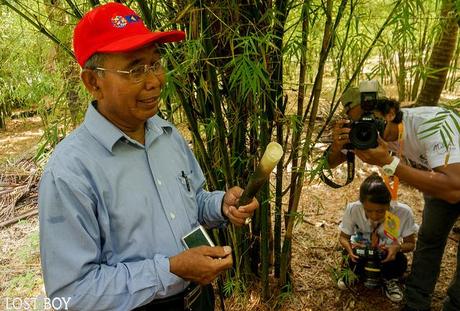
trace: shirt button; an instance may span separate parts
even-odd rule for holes
[[[161,180],[157,180],[159,185],[161,186],[162,184]]]
[[[175,215],[172,211],[170,214],[171,219],[173,219],[174,220],[176,216]]]

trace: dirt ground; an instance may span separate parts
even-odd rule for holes
[[[253,285],[245,295],[226,299],[226,310],[273,310],[276,302],[284,301],[279,310],[297,310],[310,311],[329,310],[399,310],[400,306],[389,301],[380,290],[368,290],[361,286],[351,290],[341,291],[336,287],[332,272],[340,265],[340,248],[338,242],[338,227],[345,204],[356,200],[360,183],[374,168],[357,161],[356,178],[350,185],[336,190],[318,182],[304,186],[299,212],[303,214],[303,220],[295,227],[292,264],[292,294],[276,294],[268,301],[262,301],[257,283]],[[38,226],[37,215],[25,221],[0,229],[0,309],[4,308],[3,301],[5,297],[36,297],[44,294],[39,263],[38,236]],[[0,131],[0,166],[28,152],[33,152],[42,132],[38,118],[23,120],[9,120],[7,131]],[[446,292],[447,287],[452,278],[455,268],[458,237],[452,235],[448,242],[442,264],[441,272],[433,298],[433,311],[441,310],[441,304]],[[414,212],[417,221],[420,225],[423,206],[422,193],[403,184],[400,189],[400,200],[410,205]],[[335,174],[344,176],[343,168],[338,168]]]
[[[27,118],[11,119],[7,121],[6,129],[0,131],[0,165],[3,164],[9,160],[13,160],[18,157],[29,151],[32,151],[38,142],[43,132],[42,127],[41,129],[42,123],[40,117],[36,116],[36,117]]]

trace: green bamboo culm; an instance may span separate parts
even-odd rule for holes
[[[283,154],[283,150],[281,145],[275,142],[270,142],[267,146],[258,166],[255,171],[250,177],[248,183],[245,188],[239,200],[238,206],[246,205],[251,202],[264,183],[269,179],[271,173],[281,158]]]

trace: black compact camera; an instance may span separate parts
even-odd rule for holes
[[[364,286],[368,288],[376,288],[380,287],[381,283],[381,262],[387,255],[386,251],[378,248],[366,247],[358,247],[353,249],[353,253],[358,256],[360,260],[364,261]]]
[[[376,108],[376,101],[378,96],[379,88],[378,80],[370,80],[368,81],[362,81],[359,86],[360,96],[360,105],[363,113],[360,119],[351,123],[350,128],[349,137],[351,146],[346,146],[353,148],[363,150],[378,147],[378,136],[383,134],[386,124],[384,120],[374,116],[373,112]]]

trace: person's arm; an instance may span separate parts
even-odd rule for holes
[[[330,169],[334,168],[346,161],[346,155],[342,151],[346,144],[350,143],[349,138],[350,127],[345,127],[343,126],[350,121],[344,120],[340,120],[335,123],[332,131],[332,135],[333,141],[329,150],[327,161]]]
[[[46,171],[42,176],[39,195],[40,229],[40,254],[46,291],[50,298],[59,297],[70,298],[69,305],[70,310],[130,310],[154,299],[165,297],[183,290],[184,279],[204,284],[215,278],[219,273],[232,265],[231,249],[220,247],[203,247],[185,251],[171,257],[161,254],[156,254],[151,258],[132,260],[122,260],[108,264],[103,253],[103,245],[110,242],[110,237],[101,235],[97,209],[97,198],[90,185],[82,176],[64,177],[55,175],[50,171]],[[216,257],[222,258],[216,261]]]
[[[399,251],[405,253],[412,252],[415,248],[416,239],[416,235],[414,234],[412,234],[408,236],[403,238],[403,242],[400,244],[400,248]]]
[[[215,191],[211,192],[207,191],[200,187],[196,193],[197,204],[198,208],[198,221],[202,224],[209,228],[217,227],[227,221],[222,212],[222,203],[225,192],[221,191]]]
[[[163,297],[172,290],[177,290],[183,286],[183,280],[170,271],[169,257],[158,253],[152,258],[117,262],[111,265],[105,263],[102,248],[108,237],[102,237],[99,227],[96,204],[97,200],[89,185],[84,182],[82,177],[76,177],[71,180],[61,176],[55,176],[51,171],[46,171],[41,178],[39,197],[40,245],[41,261],[46,291],[50,298],[59,297],[70,297],[69,306],[70,310],[130,310],[155,298]]]
[[[339,242],[342,246],[347,252],[350,258],[353,262],[357,262],[359,258],[357,255],[353,254],[353,248],[350,241],[351,236],[341,231],[340,234],[339,238]]]
[[[424,193],[444,200],[452,204],[460,201],[460,163],[449,164],[446,166],[438,167],[431,171],[425,171],[414,168],[400,162],[394,174],[406,182]]]
[[[391,245],[387,245],[383,247],[387,251],[387,255],[386,258],[381,262],[384,263],[395,260],[398,252],[404,252],[402,253],[411,252],[415,247],[415,234],[410,235],[410,236],[403,238],[403,242],[401,243],[396,243]]]
[[[444,166],[437,167],[432,171],[426,171],[414,168],[405,164],[401,160],[396,169],[395,174],[402,180],[426,194],[442,199],[452,204],[460,201],[460,163],[455,163]],[[381,167],[392,162],[393,158],[389,153],[387,143],[379,137],[379,147],[372,149],[356,151],[357,156],[366,163],[380,166]]]
[[[199,209],[199,219],[203,219],[207,226],[212,228],[224,221],[229,221],[239,227],[245,223],[246,218],[252,217],[254,210],[258,208],[259,206],[257,199],[255,197],[249,204],[236,208],[238,200],[243,192],[243,189],[239,187],[232,187],[226,192],[219,191],[209,192],[202,190],[197,193],[197,197]]]

